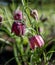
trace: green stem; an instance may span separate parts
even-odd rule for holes
[[[32,26],[31,19],[30,19],[28,14],[24,8],[24,10],[30,22],[31,27]]]
[[[6,62],[5,63],[4,65],[9,65],[7,64],[16,58],[14,57],[12,58]]]
[[[23,37],[21,35],[21,44],[22,42],[21,47],[21,54],[23,62],[27,61],[26,60],[24,56],[24,52],[23,45]]]
[[[46,55],[46,56],[50,53],[54,53],[55,51],[49,51]]]
[[[12,46],[12,44],[8,41],[4,40],[6,39],[0,38],[0,42],[2,42],[8,45]]]
[[[45,65],[47,64],[46,61],[47,60],[46,57],[45,52],[43,52],[44,60]]]
[[[18,51],[17,51],[15,43],[13,44],[14,54],[15,58],[17,63],[17,65],[21,65],[21,64],[18,58]]]
[[[11,22],[9,20],[8,14],[6,13],[8,13],[5,7],[4,9],[5,13],[3,14],[7,16],[6,17],[10,26],[11,26]]]
[[[22,36],[20,37],[21,41],[19,45],[18,46],[18,41],[16,39],[17,44],[17,48],[19,51],[23,62],[25,63],[26,61],[24,54],[23,43],[23,37]]]
[[[26,10],[27,7],[29,10],[30,10],[27,6],[25,0],[22,0],[22,2],[23,8],[30,22],[31,25],[31,19],[30,19],[28,14]]]
[[[32,53],[30,60],[30,65],[34,64],[33,63],[32,58],[33,58],[33,54]]]
[[[8,65],[8,63],[15,59],[14,57],[12,58],[5,63],[4,65]]]

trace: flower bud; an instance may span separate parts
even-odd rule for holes
[[[30,38],[29,39],[31,49],[34,49],[36,47],[40,47],[44,45],[44,41],[40,35],[36,35]]]
[[[31,10],[30,14],[35,20],[36,18],[36,22],[38,19],[38,14],[37,10]]]
[[[12,32],[16,34],[18,36],[24,35],[25,29],[25,25],[23,23],[19,22],[14,22],[12,26]]]
[[[2,22],[2,16],[0,16],[0,26]]]
[[[22,20],[23,16],[22,18],[22,11],[18,10],[20,11],[15,11],[14,14],[14,20]]]

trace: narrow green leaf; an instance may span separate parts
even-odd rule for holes
[[[11,34],[5,27],[1,27],[0,30],[0,32],[3,32],[9,36],[11,36]]]
[[[25,0],[22,0],[23,7],[24,6],[26,6],[26,4]]]

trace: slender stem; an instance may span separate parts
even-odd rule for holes
[[[24,8],[24,10],[30,22],[30,25],[31,23],[32,25],[31,20],[28,14]]]
[[[7,44],[11,46],[13,45],[8,41],[4,40],[6,39],[0,38],[0,42],[4,42],[2,43]]]
[[[26,10],[27,7],[29,9],[30,10],[27,6],[28,6],[28,3],[26,6],[26,4],[25,0],[22,0],[22,2],[23,8],[30,22],[31,25],[31,19],[30,19],[28,14]]]
[[[45,65],[49,65],[48,64],[45,52],[43,52],[44,59]]]
[[[45,55],[48,55],[50,53],[54,53],[55,51],[50,51]]]
[[[9,65],[7,64],[16,58],[14,57],[12,58],[6,62],[5,63],[4,65]]]
[[[30,65],[34,64],[33,63],[32,58],[33,58],[33,54],[32,53],[30,60]]]
[[[10,26],[11,26],[11,22],[9,20],[8,14],[6,13],[8,13],[5,7],[4,9],[5,13],[3,14],[7,16],[6,17]]]
[[[17,51],[15,43],[13,44],[14,54],[15,58],[17,63],[17,65],[21,65],[21,64],[18,58],[18,51]]]
[[[8,65],[8,63],[15,59],[14,57],[12,58],[5,63],[4,65]]]
[[[21,35],[21,44],[22,42],[21,46],[22,44],[21,53],[22,59],[25,64],[26,58],[25,60],[24,54],[23,43],[23,37]]]

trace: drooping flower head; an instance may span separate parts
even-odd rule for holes
[[[30,38],[29,39],[31,49],[34,49],[36,47],[42,47],[44,45],[44,41],[40,35],[36,35]]]
[[[37,22],[38,18],[38,14],[37,10],[32,10],[31,9],[30,14],[34,19],[36,19]]]
[[[38,30],[39,34],[43,33],[44,32],[44,28],[41,26],[42,27],[38,27]]]
[[[16,34],[18,36],[24,35],[25,29],[25,25],[23,23],[19,22],[14,22],[12,25],[12,32]]]
[[[0,22],[2,22],[2,16],[0,16]]]
[[[2,16],[0,16],[0,26],[2,22]]]
[[[22,18],[22,11],[18,10],[14,12],[14,20],[22,20],[23,16]]]

